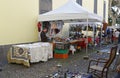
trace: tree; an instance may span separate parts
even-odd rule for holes
[[[119,16],[118,11],[120,10],[115,10],[111,7],[114,7],[120,4],[120,1],[118,0],[109,0],[109,8],[108,12],[109,16],[108,14],[109,18],[108,17],[109,23],[110,24],[112,19],[112,24],[111,25],[115,25],[116,24],[116,20]]]

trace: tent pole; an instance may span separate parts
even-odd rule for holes
[[[86,44],[86,56],[84,56],[84,59],[89,59],[88,54],[88,17],[87,19],[87,23],[86,36],[85,42]]]
[[[95,23],[93,26],[93,46],[94,44],[93,50],[94,52],[95,46]]]
[[[86,40],[87,38],[86,43],[86,56],[88,53],[88,18],[87,20],[87,30],[86,37],[87,35]]]
[[[101,47],[102,43],[101,45],[102,39],[102,24],[100,27],[100,32],[101,30],[100,34],[101,32],[100,39],[100,49],[101,51]]]

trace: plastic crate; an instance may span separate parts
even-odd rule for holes
[[[68,54],[69,50],[67,49],[54,49],[54,53],[59,54]]]
[[[60,42],[56,42],[55,45],[56,43],[55,48],[60,49],[68,49],[69,48],[69,44],[68,43]]]
[[[54,58],[57,58],[64,59],[68,58],[68,54],[58,54],[54,53]]]

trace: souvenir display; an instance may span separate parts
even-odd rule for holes
[[[62,71],[58,70],[58,72],[56,72],[50,75],[51,76],[46,76],[46,78],[92,78],[94,77],[90,74],[84,73],[78,72],[80,71],[75,71],[73,72],[68,70],[66,71]]]
[[[65,42],[67,43],[61,42],[56,42],[56,47],[54,48],[61,49],[68,49],[69,47],[69,43]]]
[[[69,34],[69,36],[73,38],[73,39],[77,39],[81,37],[82,36],[81,29],[82,31],[82,26],[76,25],[70,25]]]

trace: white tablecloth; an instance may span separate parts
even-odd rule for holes
[[[42,61],[46,61],[51,58],[53,58],[53,45],[51,43],[47,43],[46,41],[46,43],[42,42],[37,42],[39,43],[25,44],[17,45],[13,45],[11,50],[9,51],[10,53],[9,54],[10,58],[8,59],[13,60],[11,59],[16,60],[18,61],[19,60],[24,60],[25,62],[29,62],[28,61],[32,63]],[[11,62],[13,61],[8,61]]]

